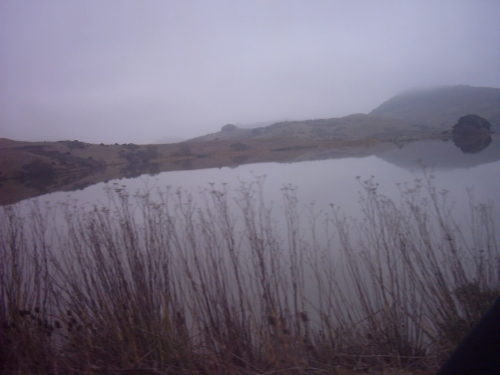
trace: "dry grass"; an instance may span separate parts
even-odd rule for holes
[[[0,341],[1,373],[44,374],[333,374],[371,373],[432,374],[500,290],[499,255],[495,217],[491,206],[471,203],[470,228],[460,228],[454,221],[450,206],[428,179],[404,190],[398,204],[378,194],[374,181],[361,182],[365,193],[360,203],[365,218],[353,222],[334,209],[320,214],[312,208],[305,211],[310,218],[304,226],[304,213],[291,186],[283,190],[284,220],[282,226],[262,197],[263,178],[240,186],[233,203],[227,187],[207,189],[196,201],[186,193],[166,189],[155,199],[148,193],[132,196],[117,187],[109,190],[110,205],[86,211],[69,203],[58,207],[39,207],[34,203],[29,214],[19,212],[15,206],[3,207],[0,212]]]

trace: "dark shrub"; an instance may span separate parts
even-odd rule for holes
[[[131,143],[127,144],[123,144],[123,146],[130,150],[135,150],[139,148],[139,146],[135,144]]]
[[[262,129],[258,128],[254,129],[253,128],[251,132],[252,136],[257,136],[261,134],[262,133]]]
[[[85,149],[85,145],[84,143],[77,140],[72,140],[74,141],[66,141],[66,144],[68,148],[73,149]]]
[[[248,146],[246,144],[239,142],[237,142],[230,145],[231,149],[235,151],[244,151],[248,149]]]
[[[40,159],[37,159],[32,162],[25,164],[22,168],[26,176],[31,177],[53,176],[55,171],[51,163],[47,163]]]
[[[185,143],[180,145],[178,149],[178,150],[172,153],[172,156],[190,156],[192,152],[191,149],[190,145]]]
[[[145,154],[148,160],[157,158],[159,154],[158,153],[158,147],[155,145],[150,145],[146,147],[146,149]]]

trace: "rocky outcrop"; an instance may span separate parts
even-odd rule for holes
[[[452,136],[454,144],[458,147],[465,153],[477,153],[487,148],[492,141],[491,134],[492,134],[491,125],[487,120],[477,115],[472,114],[461,117],[453,127]]]
[[[456,86],[446,86],[426,89],[412,90],[399,94],[385,102],[371,112],[371,114],[386,115],[406,120],[412,124],[419,125],[437,126],[443,129],[451,128],[460,116],[467,114],[476,114],[487,119],[492,124],[492,130],[500,131],[500,88],[478,87],[460,85]]]
[[[233,140],[240,139],[246,139],[251,137],[251,129],[242,129],[232,124],[227,124],[223,126],[219,132],[208,134],[207,135],[191,139],[191,141],[203,141],[222,140],[235,139]]]
[[[227,133],[230,132],[235,132],[233,131],[238,130],[238,127],[232,124],[226,124],[228,125],[224,125],[221,129],[221,132]]]
[[[461,117],[458,121],[458,123],[454,125],[453,130],[453,135],[458,136],[468,136],[487,135],[491,135],[491,124],[485,119],[477,115],[471,114]]]

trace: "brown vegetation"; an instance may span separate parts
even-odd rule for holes
[[[321,222],[319,213],[310,208],[308,232],[301,223],[300,207],[292,187],[284,188],[285,232],[278,229],[272,212],[260,195],[263,179],[241,185],[237,195],[238,215],[231,207],[228,188],[206,190],[197,205],[190,197],[167,189],[155,200],[148,194],[130,195],[117,186],[110,186],[110,205],[89,210],[66,204],[59,207],[32,206],[30,215],[23,215],[13,206],[0,208],[0,342],[1,373],[46,374],[323,374],[371,373],[432,374],[500,291],[498,263],[500,252],[495,231],[498,224],[490,206],[475,203],[471,197],[470,228],[459,228],[445,197],[432,184],[431,174],[425,181],[403,190],[400,205],[378,194],[373,180],[361,182],[366,194],[360,202],[365,219],[352,222],[334,207]]]
[[[0,139],[0,205],[12,204],[24,199],[56,191],[73,190],[112,179],[135,177],[144,174],[155,174],[166,171],[214,168],[264,162],[288,162],[332,158],[368,156],[395,146],[392,142],[384,142],[374,139],[363,139],[343,141],[319,141],[297,138],[269,137],[265,138],[243,140],[236,142],[232,140],[219,140],[200,142],[189,141],[175,144],[153,145],[137,145],[133,144],[113,145],[96,145],[75,141],[53,142],[22,142]],[[40,163],[45,166],[50,166],[50,176],[39,179],[33,173],[27,174],[25,168],[33,163]]]

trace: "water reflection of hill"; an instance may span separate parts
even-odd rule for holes
[[[157,159],[152,163],[126,163],[104,166],[102,168],[70,173],[54,173],[46,178],[13,178],[0,180],[0,205],[13,204],[22,200],[58,191],[70,191],[82,189],[91,185],[110,180],[126,178],[134,178],[145,174],[154,175],[162,172],[188,170],[198,170],[227,167],[234,168],[244,164],[255,164],[269,162],[287,163],[308,160],[318,160],[335,158],[358,157],[363,157],[386,151],[397,146],[389,142],[379,142],[375,140],[367,140],[336,142],[318,142],[289,139],[272,139],[265,141],[245,141],[245,143],[229,141],[212,141],[196,143],[191,143],[190,151],[184,155],[178,156],[172,154],[181,146],[171,145],[159,145],[159,151],[163,156]]]
[[[431,165],[435,165],[437,170],[447,170],[471,168],[483,164],[500,161],[500,137],[494,137],[491,143],[485,149],[480,152],[474,153],[464,153],[451,141],[430,140],[411,143],[399,149],[382,153],[376,156],[389,163],[405,169],[414,169],[419,168],[420,163]]]
[[[436,164],[438,169],[448,169],[467,168],[500,160],[500,139],[496,138],[481,153],[465,154],[450,141],[446,142],[438,140],[413,142],[401,147],[405,143],[368,141],[351,142],[335,144],[318,143],[278,144],[274,142],[268,145],[246,142],[248,147],[240,151],[229,152],[208,156],[210,150],[180,158],[169,160],[162,160],[156,163],[148,163],[124,164],[104,167],[99,169],[65,174],[55,174],[49,179],[8,179],[0,182],[0,205],[12,204],[30,198],[53,192],[78,190],[100,182],[125,178],[134,178],[144,174],[154,175],[161,172],[188,170],[199,170],[226,167],[236,168],[240,165],[262,163],[266,162],[291,163],[305,161],[364,157],[374,155],[394,165],[407,169],[415,169],[419,167],[418,159],[427,164]],[[230,150],[234,144],[229,141],[225,143],[221,141],[216,144],[219,150]]]

